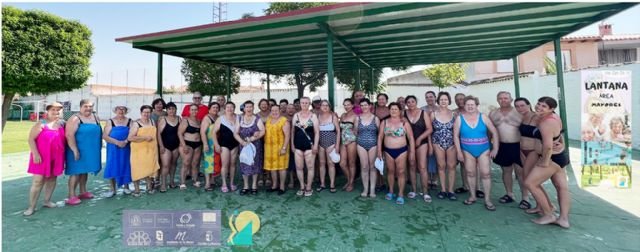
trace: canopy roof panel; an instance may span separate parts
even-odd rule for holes
[[[278,14],[120,38],[115,41],[131,43],[136,48],[181,57],[228,65],[253,71],[275,74],[327,71],[327,36],[333,36],[334,69],[338,71],[372,67],[378,69],[385,67],[506,59],[511,58],[631,7],[637,3],[499,3],[455,3],[343,3]]]

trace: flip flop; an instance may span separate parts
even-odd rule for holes
[[[499,200],[499,202],[504,204],[509,203],[515,202],[514,201],[514,200],[511,196],[507,195],[502,196]]]
[[[467,206],[475,204],[477,200],[471,200],[467,199],[463,201],[464,206],[465,205],[469,205]]]
[[[320,192],[322,191],[327,188],[325,186],[321,186],[315,189],[317,190],[315,191]]]
[[[182,184],[179,186],[180,190],[186,190],[187,188],[188,187],[184,184]]]
[[[447,196],[450,201],[456,201],[457,199],[456,194],[452,192],[448,192],[450,193],[447,193]]]
[[[454,192],[457,194],[465,193],[469,192],[469,190],[464,188],[465,187],[459,187],[461,188],[457,188]]]
[[[228,187],[226,186],[222,186],[221,188],[221,192],[226,193],[230,192],[229,191]]]
[[[298,196],[303,196],[305,192],[305,191],[301,189],[297,191],[296,194]]]
[[[333,188],[330,188],[330,193],[336,193],[337,191],[335,187],[331,187]]]
[[[496,206],[492,204],[490,205],[485,203],[485,208],[490,211],[496,211]]]
[[[242,189],[239,194],[242,195],[246,195],[249,191],[249,189]]]
[[[258,189],[251,189],[251,194],[253,195],[257,195],[258,191]]]
[[[404,205],[405,202],[403,197],[397,197],[396,202],[396,204],[403,205]]]
[[[385,195],[385,199],[387,200],[391,200],[395,199],[396,196],[394,195],[396,194],[388,193]]]
[[[427,203],[431,203],[432,201],[432,197],[431,199],[430,195],[426,194],[423,195],[423,200]]]
[[[437,194],[437,198],[441,199],[445,199],[447,197],[447,193],[446,193],[442,191],[441,191]]]
[[[485,196],[484,192],[479,190],[476,190],[476,197],[480,198],[484,198]]]
[[[531,206],[529,202],[525,200],[521,200],[519,204],[519,208],[524,210],[532,208],[531,207]]]

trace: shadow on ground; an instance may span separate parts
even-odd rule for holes
[[[121,239],[121,216],[124,209],[221,209],[223,221],[236,210],[252,210],[261,217],[261,230],[254,237],[254,245],[247,248],[220,246],[222,250],[360,251],[416,251],[421,250],[462,251],[637,251],[640,244],[637,239],[640,226],[639,218],[577,187],[573,174],[569,174],[572,200],[571,229],[566,230],[556,226],[538,226],[529,221],[532,217],[517,208],[517,202],[505,205],[497,202],[497,198],[504,194],[499,167],[493,167],[494,188],[492,196],[497,207],[497,212],[486,211],[481,203],[466,207],[462,202],[468,195],[459,195],[459,201],[440,200],[434,197],[434,203],[426,204],[419,200],[408,200],[404,207],[385,201],[381,192],[376,199],[360,199],[360,186],[352,192],[330,193],[326,190],[311,197],[298,197],[292,189],[284,195],[268,194],[262,190],[255,196],[241,196],[236,193],[221,194],[217,188],[213,193],[189,188],[186,192],[174,189],[163,194],[157,193],[136,198],[120,193],[112,198],[98,198],[86,201],[78,206],[61,206],[67,191],[67,177],[60,177],[53,198],[61,207],[54,209],[40,209],[31,218],[20,215],[27,205],[31,177],[18,178],[2,181],[3,251],[39,251],[47,249],[57,251],[119,251],[124,249]],[[97,196],[108,189],[108,183],[100,176],[90,176],[89,188]],[[227,220],[223,222],[221,241],[225,242],[230,232]],[[548,182],[545,187],[555,196],[555,190]],[[337,184],[340,188],[344,183],[341,177]],[[197,248],[193,251],[207,250],[211,248]],[[172,251],[176,249],[157,249],[161,251]]]

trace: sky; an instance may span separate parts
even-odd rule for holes
[[[64,3],[2,3],[3,6],[9,5],[22,9],[39,9],[69,19],[76,20],[88,26],[92,32],[92,41],[95,49],[92,57],[90,69],[93,75],[89,80],[88,84],[110,84],[134,87],[155,87],[156,80],[157,54],[151,52],[135,49],[128,43],[115,42],[115,38],[212,23],[213,3],[115,3],[80,3],[66,2]],[[640,29],[638,25],[640,18],[640,4],[604,21],[613,25],[613,34],[640,34]],[[268,8],[268,3],[231,2],[227,3],[227,20],[237,20],[245,13],[251,13],[255,16],[263,16],[263,10]],[[164,55],[163,72],[164,87],[186,85],[180,74],[181,58]],[[572,34],[573,35],[598,35],[598,30],[597,24],[593,24]],[[260,75],[255,74],[251,76],[243,76],[242,85],[259,85]],[[388,78],[400,73],[385,70],[382,78]],[[418,66],[408,71],[416,71],[422,67]]]

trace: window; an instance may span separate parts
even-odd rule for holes
[[[569,50],[563,50],[562,52],[563,70],[571,70],[572,63],[571,60],[571,54]],[[555,63],[555,52],[553,51],[547,51],[546,56],[547,57],[553,62]]]
[[[615,49],[599,50],[599,60],[598,58],[600,64],[615,64],[620,63],[631,62],[636,61],[637,57],[637,51],[634,47],[633,49]]]
[[[499,60],[495,63],[497,63],[497,72],[500,73],[509,73],[513,72],[513,60],[511,59],[507,59],[509,60]]]

